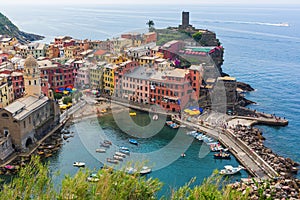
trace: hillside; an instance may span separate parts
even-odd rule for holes
[[[11,37],[16,37],[20,43],[26,43],[37,40],[40,40],[44,38],[43,36],[33,34],[24,32],[19,30],[8,18],[1,13],[0,14],[0,35],[7,35]]]

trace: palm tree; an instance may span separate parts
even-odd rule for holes
[[[146,24],[147,24],[149,28],[149,32],[153,31],[154,27],[152,27],[156,24],[154,24],[153,20],[149,20]]]

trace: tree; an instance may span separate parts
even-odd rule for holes
[[[154,25],[155,25],[153,21],[154,20],[150,20],[145,24],[147,24],[149,28],[149,32],[152,32],[154,29]]]
[[[192,35],[192,37],[196,40],[194,41],[199,42],[201,40],[202,36],[202,32],[197,32]]]

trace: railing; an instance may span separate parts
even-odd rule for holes
[[[60,123],[62,123],[66,121],[70,115],[71,115],[81,108],[83,106],[86,104],[86,101],[80,101],[80,102],[73,106],[69,109],[64,112],[60,115]]]
[[[231,130],[227,130],[225,133],[231,138],[233,138],[235,143],[240,147],[246,151],[253,160],[253,161],[257,162],[258,165],[266,172],[267,172],[268,176],[273,177],[278,176],[278,173],[265,161],[252,149],[241,140],[235,136],[233,132]],[[261,167],[264,166],[266,167]]]

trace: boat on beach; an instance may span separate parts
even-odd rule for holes
[[[136,145],[138,145],[138,144],[137,140],[133,139],[129,139],[129,143]]]
[[[220,170],[220,172],[218,172],[222,175],[232,175],[237,173],[241,171],[240,170],[244,169],[244,167],[240,165],[238,167],[234,167],[230,165],[226,165],[225,164],[224,169]]]
[[[85,167],[85,163],[83,162],[77,161],[73,163],[73,166],[78,167]]]

